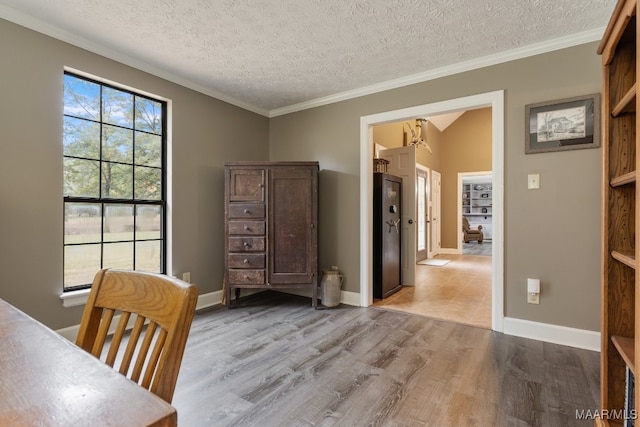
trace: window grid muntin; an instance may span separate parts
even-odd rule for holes
[[[65,113],[62,116],[99,124],[100,130],[99,159],[63,155],[64,158],[98,161],[99,165],[99,198],[86,197],[64,196],[63,210],[68,203],[89,203],[101,205],[100,242],[84,243],[64,243],[63,247],[78,246],[100,245],[100,268],[104,268],[104,246],[110,244],[131,242],[134,270],[136,265],[136,250],[138,242],[160,242],[159,267],[161,273],[166,273],[166,196],[167,192],[166,183],[166,135],[167,113],[166,102],[131,91],[69,72],[65,71],[64,75],[91,82],[99,85],[100,89],[99,111],[100,121]],[[107,123],[107,125],[132,131],[132,163],[107,161],[103,160],[103,111],[103,90],[104,86],[133,95],[133,109],[132,128]],[[123,204],[134,205],[133,224],[133,239],[120,241],[105,241],[105,206]],[[103,198],[102,176],[104,163],[112,163],[132,166],[132,198]],[[142,167],[161,171],[160,176],[160,200],[146,199],[136,199],[135,188],[135,167]],[[160,158],[161,166],[149,166],[145,164],[136,164],[136,132],[157,136],[161,137]],[[161,125],[159,133],[136,129],[136,102],[139,97],[159,104]],[[137,216],[138,207],[146,205],[158,206],[160,210],[159,238],[150,239],[138,238],[137,221]],[[91,283],[79,285],[69,285],[63,284],[63,291],[67,292],[91,287]],[[67,252],[63,250],[63,265],[66,266],[65,258]],[[64,224],[62,229],[67,230]]]

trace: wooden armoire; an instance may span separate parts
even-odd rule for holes
[[[312,307],[317,307],[318,277],[317,246],[318,236],[317,224],[318,210],[318,162],[272,162],[243,161],[225,163],[225,303],[231,308],[232,289],[238,298],[240,288],[265,289],[290,289],[309,288],[312,292]]]

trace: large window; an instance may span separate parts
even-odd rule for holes
[[[64,175],[64,291],[89,287],[96,272],[102,268],[120,268],[165,273],[165,201],[166,103],[136,93],[65,72],[64,79],[64,129],[63,133]]]

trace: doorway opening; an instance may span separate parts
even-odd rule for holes
[[[488,107],[492,108],[492,155],[493,175],[493,225],[491,303],[491,329],[498,331],[503,331],[503,285],[504,281],[503,268],[504,258],[503,239],[504,157],[504,90],[487,93],[366,116],[361,117],[361,169],[360,177],[361,197],[360,201],[361,211],[360,273],[361,277],[360,292],[360,306],[369,306],[373,303],[372,280],[372,207],[370,202],[372,197],[373,154],[374,150],[372,126],[403,120],[411,120],[420,117]]]
[[[416,254],[416,263],[434,256],[431,239],[430,227],[431,221],[429,216],[431,184],[429,177],[430,175],[428,168],[418,163],[416,164],[417,184],[417,198],[416,202],[417,206],[417,217],[416,221],[417,231]]]
[[[493,233],[492,227],[493,219],[493,175],[491,171],[483,171],[481,172],[468,172],[458,173],[458,195],[457,199],[458,213],[458,251],[464,255],[470,255],[491,256]]]

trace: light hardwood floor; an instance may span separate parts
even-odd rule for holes
[[[435,426],[439,427],[484,426],[490,427],[515,426],[593,426],[593,420],[576,420],[576,411],[596,410],[598,404],[599,353],[505,335],[488,330],[375,307],[363,308],[342,305],[327,310],[312,310],[309,298],[269,291],[242,298],[237,308],[229,309],[220,306],[197,312],[191,329],[173,402],[177,409],[179,426],[258,426],[262,427],[317,426]]]
[[[435,259],[447,259],[452,261],[442,267],[417,264],[416,269],[416,283],[414,287],[404,287],[396,293],[382,300],[374,300],[374,306],[394,310],[490,329],[491,325],[491,312],[492,296],[491,289],[492,267],[492,260],[491,256],[471,255],[440,255]]]

